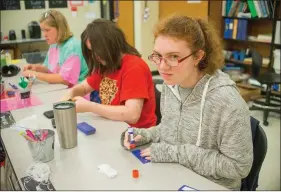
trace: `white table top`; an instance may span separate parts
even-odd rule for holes
[[[50,84],[46,82],[41,81],[37,79],[36,79],[32,87],[32,92],[37,94],[46,93],[59,90],[66,89],[68,88],[67,85],[59,84]],[[21,76],[22,71],[18,73],[18,75],[11,77],[2,77],[5,82],[5,86],[9,87],[9,83],[13,84],[17,86]],[[27,62],[23,59],[16,65],[22,68],[26,63]]]
[[[64,149],[60,148],[56,130],[52,128],[51,121],[43,116],[43,112],[52,109],[52,101],[59,99],[61,92],[66,90],[62,90],[49,93],[40,94],[40,97],[46,98],[45,104],[38,106],[12,111],[13,116],[17,122],[24,118],[37,114],[37,121],[32,121],[30,125],[36,123],[42,128],[50,129],[55,131],[55,156],[53,160],[48,163],[51,170],[51,174],[50,179],[56,190],[178,190],[183,184],[199,190],[228,190],[223,187],[209,180],[178,164],[166,163],[153,163],[143,164],[134,156],[128,151],[123,149],[120,144],[120,135],[128,127],[127,123],[108,120],[89,113],[78,114],[78,123],[84,121],[95,127],[97,131],[94,135],[86,136],[78,130],[78,146],[72,149]],[[19,135],[18,130],[11,128],[1,129],[1,136],[18,179],[26,176],[26,172],[27,167],[34,163],[26,142],[24,138]],[[113,168],[118,171],[119,175],[113,179],[108,178],[97,171],[98,166],[102,164],[108,164]],[[132,169],[139,169],[140,175],[139,179],[132,179]],[[52,93],[53,97],[49,97]]]

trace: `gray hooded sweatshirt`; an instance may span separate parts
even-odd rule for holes
[[[177,86],[169,86],[163,83],[161,98],[161,112],[162,116],[161,123],[157,126],[147,129],[134,129],[134,135],[142,135],[142,140],[136,144],[138,146],[152,142],[150,147],[151,152],[152,163],[178,163],[211,180],[231,190],[240,190],[241,183],[241,179],[247,176],[251,168],[253,160],[253,150],[249,111],[247,105],[239,93],[234,82],[230,79],[228,75],[218,70],[213,76],[205,75],[196,85],[185,101],[182,101]],[[123,144],[124,133],[121,138]]]

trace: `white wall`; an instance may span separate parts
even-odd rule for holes
[[[134,38],[135,42],[135,46],[140,53],[142,54],[142,58],[147,62],[149,66],[152,71],[157,70],[155,65],[151,64],[151,62],[146,58],[152,53],[154,42],[153,31],[154,25],[158,22],[159,16],[159,2],[157,1],[147,1],[150,12],[148,20],[145,22],[143,18],[144,8],[145,4],[144,1],[134,1],[134,30],[135,34]]]
[[[8,36],[9,30],[15,30],[16,32],[17,39],[21,39],[21,30],[25,28],[27,37],[28,39],[29,35],[27,29],[28,23],[32,21],[38,21],[42,13],[49,10],[49,5],[48,1],[45,1],[45,9],[33,9],[25,10],[24,1],[20,1],[21,5],[21,10],[13,10],[1,11],[1,27],[2,37]],[[100,1],[94,1],[94,3],[88,3],[88,1],[84,1],[84,5],[78,8],[78,13],[76,18],[72,17],[70,7],[68,4],[68,8],[55,8],[62,12],[66,18],[74,35],[79,38],[81,33],[85,28],[89,21],[85,17],[86,12],[94,12],[98,18],[100,15]]]
[[[147,21],[145,23],[143,19],[144,7],[144,1],[134,1],[134,23],[135,47],[139,50],[142,55],[144,60],[148,63],[151,70],[156,70],[156,66],[155,66],[147,59],[148,55],[152,53],[153,47],[153,28],[158,20],[159,16],[159,1],[148,1],[148,6],[150,10],[150,15]],[[25,28],[27,37],[28,39],[29,35],[27,29],[28,23],[32,21],[38,21],[42,13],[49,10],[49,5],[48,1],[45,1],[46,9],[25,10],[24,1],[20,1],[21,5],[21,10],[17,10],[1,11],[1,27],[2,37],[8,35],[9,30],[16,30],[17,39],[21,39],[21,30]],[[84,5],[82,7],[78,7],[78,14],[76,18],[72,17],[70,7],[68,4],[68,8],[57,8],[57,10],[61,11],[65,16],[70,26],[71,30],[77,38],[80,38],[80,33],[84,30],[86,26],[89,21],[85,17],[86,12],[93,12],[96,14],[97,18],[100,17],[100,2],[96,0],[92,3],[88,3],[88,1],[84,1]],[[24,50],[30,49],[30,46],[32,46],[34,50],[37,46],[35,44],[21,45],[21,50],[26,51]],[[40,48],[44,45],[42,45],[38,43]]]

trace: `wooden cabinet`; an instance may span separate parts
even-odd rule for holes
[[[184,1],[170,1],[160,0],[159,3],[159,15],[160,19],[161,19],[170,15],[174,13],[179,13],[187,16],[194,17],[199,17],[204,19],[208,19],[208,1],[203,1],[201,0],[200,3],[191,3],[186,0]]]
[[[130,45],[134,46],[134,1],[132,0],[127,0],[125,1],[117,1],[118,5],[117,5],[114,0],[114,12],[115,10],[115,13],[118,6],[119,17],[117,21],[117,25],[122,29],[125,34],[127,40]]]

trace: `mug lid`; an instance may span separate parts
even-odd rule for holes
[[[64,101],[56,103],[53,105],[54,110],[55,109],[58,110],[62,110],[69,109],[75,107],[75,103],[70,101]]]

